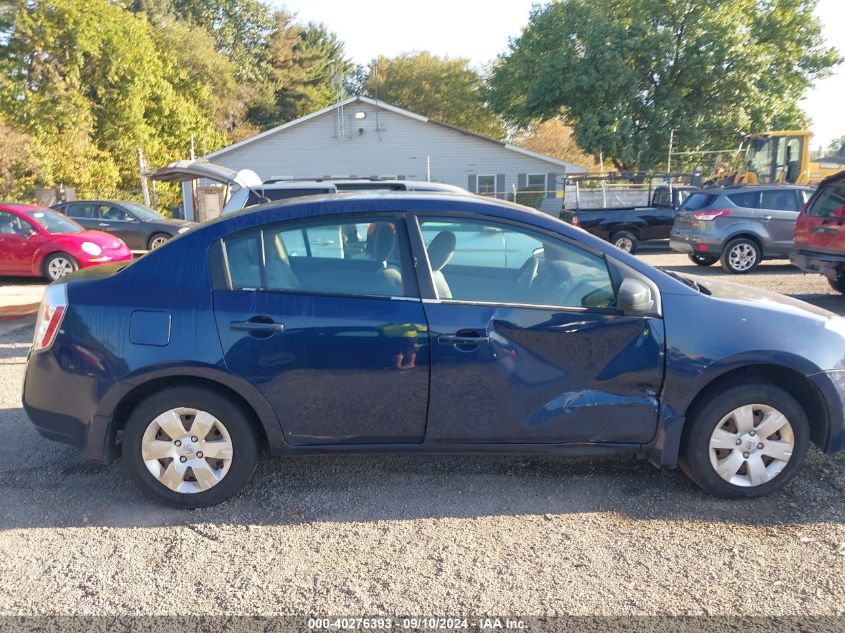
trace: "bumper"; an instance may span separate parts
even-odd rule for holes
[[[62,367],[59,360],[63,350],[54,348],[30,354],[27,363],[22,398],[23,406],[27,415],[39,433],[46,438],[68,444],[85,451],[87,458],[109,463],[116,455],[116,450],[110,437],[111,420],[109,416],[96,415],[100,396],[106,390],[103,381],[94,376],[69,371]]]
[[[89,256],[86,255],[87,259],[82,257],[78,262],[81,269],[105,264],[132,261],[134,256],[128,248],[106,254],[105,253],[97,257]]]
[[[789,256],[791,263],[803,271],[808,272],[820,273],[829,277],[836,277],[840,269],[845,268],[845,254],[841,255],[798,250],[790,253]]]
[[[670,235],[670,247],[673,251],[687,254],[692,253],[707,255],[720,256],[723,245],[719,238],[709,238],[696,233],[689,233],[681,231],[673,231]]]

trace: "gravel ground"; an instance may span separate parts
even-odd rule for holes
[[[800,476],[782,492],[756,501],[730,502],[704,496],[679,472],[662,472],[630,458],[460,457],[314,457],[263,461],[245,493],[219,507],[188,512],[164,509],[140,497],[119,463],[108,466],[88,464],[76,450],[38,438],[20,407],[19,393],[31,328],[0,333],[0,603],[0,614],[161,614],[326,614],[347,615],[446,614],[717,615],[845,615],[845,455],[826,456],[813,449]],[[778,261],[736,281],[794,295],[844,314],[845,298],[833,293],[820,277],[804,275]],[[652,251],[642,257],[654,264],[722,277],[718,268],[695,268],[682,256]]]

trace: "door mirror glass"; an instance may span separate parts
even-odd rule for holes
[[[652,312],[654,307],[654,300],[652,296],[651,289],[644,283],[636,279],[630,278],[626,278],[620,285],[616,300],[618,309],[625,314],[643,314]]]

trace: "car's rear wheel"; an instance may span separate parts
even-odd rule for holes
[[[244,412],[227,398],[206,389],[193,387],[174,387],[155,393],[138,404],[127,421],[123,441],[123,458],[131,475],[147,496],[167,505],[183,508],[205,507],[217,504],[236,494],[250,478],[258,462],[259,448],[255,433]]]
[[[759,265],[762,255],[760,248],[753,240],[746,238],[738,238],[729,242],[722,251],[721,258],[722,267],[728,272],[735,274],[745,274],[751,272]]]
[[[702,255],[695,253],[691,253],[687,256],[694,264],[705,267],[710,266],[717,262],[720,258],[717,256],[708,256]]]
[[[796,474],[804,459],[809,443],[809,425],[803,409],[791,395],[776,386],[764,383],[736,385],[711,398],[690,417],[685,431],[681,464],[688,476],[706,492],[723,498],[750,498],[766,495],[782,487]]]
[[[171,236],[166,234],[160,233],[152,235],[148,242],[148,249],[153,250],[165,244],[169,240]]]
[[[76,260],[69,254],[62,252],[58,252],[52,254],[45,259],[43,266],[43,275],[50,281],[55,281],[77,270],[79,266]]]
[[[845,294],[845,271],[841,270],[838,270],[835,277],[827,277],[828,281],[832,289],[836,290],[838,292]]]
[[[628,231],[621,231],[614,233],[611,237],[610,242],[622,250],[631,254],[635,254],[638,248],[638,238],[632,233]]]

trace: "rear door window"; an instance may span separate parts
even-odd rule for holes
[[[738,207],[754,209],[760,208],[760,191],[750,191],[752,192],[734,193],[730,193],[727,197],[731,202],[734,205]]]
[[[325,218],[315,221],[277,224],[224,239],[224,243],[232,289],[240,290],[285,291],[353,296],[398,297],[419,297],[405,225],[393,218],[376,217],[346,218]]]
[[[69,217],[83,219],[95,219],[99,218],[99,205],[87,203],[71,203],[65,208],[65,212]]]
[[[808,215],[817,216],[845,216],[845,179],[828,186],[820,192],[807,211]]]
[[[798,198],[795,191],[790,189],[771,189],[762,192],[760,207],[769,210],[778,210],[798,212],[800,207]]]
[[[684,205],[684,210],[694,211],[702,209],[711,205],[715,201],[716,196],[712,194],[702,193],[693,193],[686,201]]]

